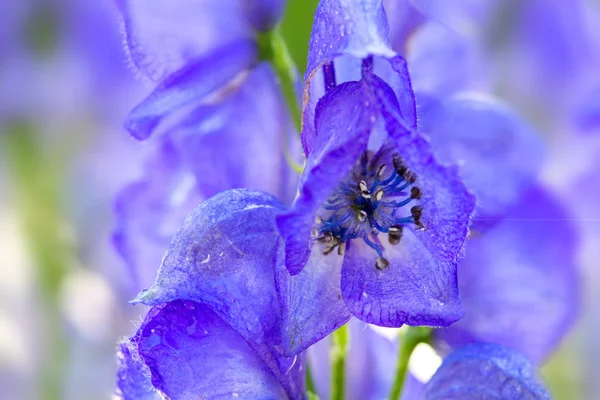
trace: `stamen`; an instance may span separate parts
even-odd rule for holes
[[[383,164],[378,168],[377,175],[377,176],[382,177],[382,176],[386,169],[386,165],[384,164]]]
[[[402,226],[400,225],[396,225],[391,227],[390,227],[388,231],[388,239],[390,244],[395,245],[399,243],[401,239],[402,235]]]
[[[380,270],[384,270],[388,268],[389,267],[389,263],[386,259],[382,257],[378,257],[375,264],[377,269]]]
[[[363,210],[358,210],[356,214],[356,219],[361,222],[364,222],[367,218],[367,213]]]
[[[380,189],[376,191],[374,196],[377,201],[379,201],[383,198],[384,192],[382,189]]]
[[[345,251],[346,244],[347,243],[343,242],[339,244],[338,249],[338,255],[342,256],[343,255]]]
[[[409,196],[413,199],[421,199],[422,194],[420,188],[415,186],[413,186],[411,190],[411,196]]]

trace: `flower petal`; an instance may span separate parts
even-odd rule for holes
[[[132,64],[143,74],[152,80],[159,81],[203,54],[239,39],[251,39],[251,33],[242,8],[244,2],[237,0],[179,0],[174,3],[168,0],[115,0],[122,15],[123,30],[126,44]]]
[[[279,398],[286,398],[286,394],[282,386],[265,362],[241,336],[227,324],[222,321],[209,307],[188,301],[175,301],[151,309],[138,333],[137,343],[140,355],[151,371],[152,382],[155,387],[170,398],[177,399],[195,398],[226,399],[237,397],[246,399]]]
[[[341,297],[340,276],[342,257],[336,255],[324,256],[320,250],[315,246],[305,266],[299,274],[291,276],[282,259],[278,264],[276,277],[278,293],[282,308],[283,319],[282,326],[282,338],[286,353],[296,354],[320,340],[347,322],[352,317]]]
[[[192,104],[215,104],[220,102],[234,89],[242,83],[247,74],[246,70],[256,61],[257,53],[256,45],[252,41],[242,40],[217,49],[210,53],[185,65],[163,79],[150,95],[131,111],[126,121],[125,126],[132,135],[138,139],[143,140],[149,137],[158,127],[165,118],[184,106]]]
[[[460,174],[467,185],[478,197],[477,219],[498,218],[519,201],[523,193],[533,182],[541,168],[545,147],[540,135],[536,132],[508,106],[492,98],[470,93],[462,93],[441,101],[431,100],[422,109],[421,121],[423,132],[429,136],[436,155],[444,163],[460,165]],[[429,101],[426,97],[422,103],[420,99],[420,105]]]
[[[316,111],[315,126],[318,135],[314,150],[310,153],[301,179],[299,193],[290,210],[277,217],[277,225],[285,241],[285,264],[292,275],[298,274],[307,262],[311,251],[310,240],[316,212],[329,196],[343,177],[349,173],[359,155],[366,149],[368,137],[376,119],[373,101],[369,102],[368,93],[361,82],[348,82],[338,86],[330,91],[320,100]]]
[[[576,264],[577,236],[574,225],[561,205],[543,188],[533,188],[504,220],[491,229],[470,240],[466,258],[461,261],[459,268],[459,288],[466,313],[464,318],[449,328],[435,332],[438,338],[455,347],[474,341],[494,342],[517,349],[535,362],[542,362],[558,344],[573,323],[579,308],[579,285]]]
[[[124,400],[159,400],[160,396],[151,383],[150,371],[147,366],[138,354],[137,345],[137,341],[126,339],[118,345],[118,354],[119,368],[117,372],[117,389],[115,395],[117,399]]]
[[[333,79],[339,83],[361,79],[362,59],[373,58],[375,72],[386,80],[397,94],[400,101],[400,107],[403,115],[410,124],[416,124],[415,103],[406,66],[404,59],[392,51],[389,43],[387,17],[381,0],[363,0],[357,1],[341,0],[325,0],[318,3],[309,46],[308,65],[305,75],[305,87],[303,103],[303,117],[302,142],[306,154],[310,154],[315,144],[317,135],[313,123],[317,101],[325,94],[323,82],[325,75],[324,66],[333,65]]]
[[[493,344],[472,344],[453,353],[445,359],[443,363],[426,387],[424,399],[454,399],[458,398],[466,400],[487,399],[512,399],[549,400],[551,397],[538,378],[535,366],[519,353],[511,349]]]
[[[273,221],[275,216],[283,207],[277,199],[265,193],[243,189],[233,189],[219,194],[203,202],[190,214],[174,237],[165,255],[156,280],[150,289],[141,293],[135,301],[151,306],[179,299],[191,300],[209,304],[221,318],[245,338],[257,343],[268,342],[279,322],[279,310],[274,284],[274,265],[277,249],[276,245],[277,235]]]

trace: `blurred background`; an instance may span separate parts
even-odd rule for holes
[[[140,175],[146,144],[133,140],[121,126],[128,111],[154,88],[130,69],[122,44],[118,16],[110,1],[64,0],[3,0],[0,4],[0,399],[107,399],[112,395],[116,368],[115,345],[119,337],[132,333],[145,309],[127,304],[141,288],[134,287],[123,262],[112,246],[111,235],[114,225],[114,199],[120,188]],[[469,60],[494,77],[473,83],[473,88],[499,96],[519,110],[546,138],[551,152],[540,179],[555,190],[568,206],[581,231],[582,242],[578,258],[581,269],[583,309],[578,324],[542,371],[557,399],[599,399],[600,391],[600,345],[596,339],[600,328],[600,310],[596,308],[600,286],[600,115],[600,23],[598,2],[569,0],[509,0],[501,2],[481,1],[486,15],[479,24],[461,14],[458,21],[444,20],[448,26],[455,23],[476,53],[449,46],[439,48],[451,57]],[[307,44],[317,0],[290,1],[281,28],[300,71],[305,69]],[[409,38],[398,48],[410,58],[411,38],[419,33],[421,20],[395,6],[399,1],[388,1],[392,34]]]

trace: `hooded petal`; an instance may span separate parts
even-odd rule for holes
[[[470,93],[461,93],[441,101],[419,96],[419,103],[423,105],[421,116],[422,131],[429,136],[436,155],[443,163],[460,165],[460,174],[467,185],[478,197],[477,219],[496,218],[501,216],[519,201],[524,192],[532,183],[540,171],[545,151],[545,146],[540,135],[536,132],[518,115],[506,105],[492,98]]]
[[[387,18],[381,0],[361,0],[357,1],[345,0],[325,0],[320,2],[316,12],[309,46],[308,65],[305,75],[305,86],[303,104],[303,122],[302,141],[306,155],[310,154],[316,142],[317,134],[313,123],[317,101],[324,95],[325,86],[324,81],[344,82],[361,79],[362,59],[373,58],[375,72],[386,80],[397,94],[402,114],[410,124],[416,125],[415,104],[405,60],[392,51],[389,44]]]
[[[148,138],[159,126],[161,122],[173,113],[184,106],[197,106],[201,104],[212,105],[222,102],[224,98],[242,84],[247,74],[246,70],[257,60],[257,47],[252,41],[241,40],[219,48],[183,66],[163,79],[150,95],[131,111],[126,121],[125,126],[134,137],[141,140]]]
[[[233,189],[219,194],[203,202],[186,219],[182,227],[175,235],[165,255],[156,280],[150,289],[141,293],[135,301],[150,305],[155,305],[179,299],[192,300],[209,304],[224,321],[229,324],[245,338],[259,343],[268,341],[279,321],[279,309],[274,284],[274,266],[277,248],[277,234],[274,223],[274,216],[284,208],[275,198],[265,193],[243,189]]]
[[[123,30],[131,61],[135,68],[150,79],[157,81],[161,80],[203,54],[240,39],[250,39],[252,33],[243,10],[244,1],[236,0],[179,0],[175,3],[168,0],[115,0],[122,15]]]
[[[417,177],[416,185],[420,188],[420,203],[424,230],[407,229],[403,231],[401,242],[399,246],[382,243],[390,267],[384,269],[374,268],[376,254],[362,242],[348,243],[342,271],[342,295],[351,312],[360,319],[377,325],[397,327],[405,323],[412,325],[446,326],[462,317],[462,309],[458,295],[456,276],[457,259],[466,239],[470,218],[475,205],[474,199],[458,176],[456,169],[443,167],[435,160],[428,142],[408,126],[400,114],[397,100],[390,87],[375,75],[369,78],[379,103],[392,148],[400,156],[404,163]]]
[[[361,153],[366,149],[368,138],[376,118],[373,102],[369,100],[369,95],[361,82],[347,82],[336,87],[326,94],[319,102],[314,123],[318,135],[314,150],[310,153],[301,179],[299,193],[290,210],[277,217],[277,225],[285,241],[285,263],[292,275],[298,274],[307,262],[311,249],[309,245],[316,212],[330,195],[342,178],[348,174]]]
[[[209,307],[189,301],[175,301],[151,309],[139,330],[136,338],[139,354],[151,372],[152,383],[156,389],[173,399],[201,398],[224,399],[235,397],[247,399],[267,399],[286,398],[286,391],[266,363],[241,336],[227,324],[222,321]]]
[[[456,351],[446,358],[441,366],[432,379],[427,385],[424,399],[454,399],[458,398],[466,400],[487,399],[510,399],[549,400],[551,397],[537,376],[536,366],[519,353],[511,349],[493,344],[473,344]]]
[[[496,226],[478,236],[476,231],[469,244],[466,258],[462,260],[459,269],[459,286],[466,317],[449,328],[435,332],[438,338],[455,347],[474,341],[494,342],[517,349],[535,362],[542,362],[559,343],[574,322],[579,306],[579,285],[576,261],[577,235],[571,219],[560,204],[542,188],[531,188],[516,207]]]

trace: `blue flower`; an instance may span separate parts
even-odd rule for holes
[[[279,291],[284,311],[284,340],[291,353],[304,349],[346,322],[353,315],[367,322],[385,326],[416,325],[446,326],[463,316],[456,284],[456,263],[466,237],[474,199],[460,179],[455,168],[447,168],[437,162],[427,141],[416,132],[415,104],[405,61],[388,47],[386,16],[380,1],[322,1],[318,7],[314,24],[305,82],[302,141],[307,157],[306,167],[302,176],[298,195],[290,209],[277,218],[277,223],[285,242],[285,260],[281,261],[277,275]]]
[[[447,329],[435,331],[435,338],[455,348],[474,341],[494,342],[516,349],[538,364],[543,362],[559,344],[576,320],[580,306],[580,285],[577,259],[578,237],[577,227],[563,205],[545,188],[536,185],[525,192],[521,200],[503,219],[490,229],[480,233],[475,232],[469,241],[466,257],[461,260],[459,267],[459,288],[465,311],[465,317]]]
[[[240,188],[220,193],[202,203],[187,219],[175,236],[165,256],[156,281],[150,289],[141,293],[135,301],[153,306],[137,334],[122,344],[122,369],[119,376],[121,390],[148,388],[145,384],[132,384],[130,377],[148,376],[135,360],[142,360],[149,370],[153,387],[174,398],[187,394],[197,396],[201,394],[213,398],[238,392],[240,398],[280,398],[284,392],[292,399],[304,397],[304,356],[300,354],[292,357],[283,356],[281,339],[281,312],[274,283],[274,263],[279,252],[278,235],[274,222],[275,215],[283,210],[283,205],[273,197],[264,193]],[[191,373],[202,368],[202,374]]]
[[[448,356],[426,387],[424,398],[429,399],[462,399],[466,400],[475,399],[512,399],[549,400],[551,397],[537,376],[537,372],[535,366],[519,353],[509,348],[492,344],[477,343],[467,346],[456,351]]]
[[[154,92],[130,113],[126,125],[135,138],[144,139],[156,133],[143,175],[122,191],[117,200],[117,225],[115,243],[127,262],[137,288],[148,287],[153,281],[164,250],[190,209],[203,200],[223,190],[236,187],[246,187],[269,192],[286,201],[297,179],[281,155],[294,131],[271,67],[259,59],[256,28],[250,20],[269,27],[281,13],[281,1],[185,1],[176,3],[155,0],[150,2],[120,1],[127,44],[133,65],[147,77],[159,82]],[[299,152],[292,148],[288,150],[293,154]]]

